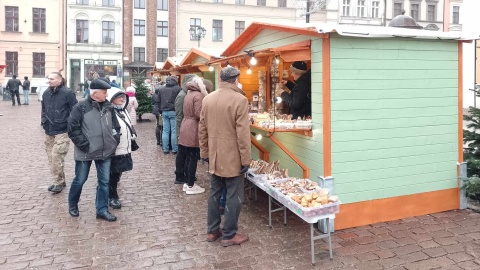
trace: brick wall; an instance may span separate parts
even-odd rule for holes
[[[133,0],[123,0],[123,38],[123,53],[124,59],[128,57],[128,60],[123,60],[124,65],[133,62],[133,50],[132,46],[133,30]],[[124,86],[128,86],[131,84],[128,82],[124,82]],[[123,68],[126,71],[130,71],[130,75],[132,74],[130,69]]]
[[[146,48],[146,62],[149,64],[154,65],[156,61],[156,57],[157,37],[156,33],[157,19],[157,0],[147,0],[146,3],[146,41],[147,39]]]

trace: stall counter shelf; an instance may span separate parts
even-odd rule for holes
[[[266,128],[258,126],[259,125],[250,124],[250,127],[253,128],[260,130],[265,131],[269,133],[280,132],[290,132],[295,133],[306,136],[311,137],[312,137],[312,129],[302,129],[294,128],[290,129],[280,128]]]

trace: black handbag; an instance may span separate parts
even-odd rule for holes
[[[110,171],[114,173],[121,173],[127,171],[129,171],[133,169],[133,163],[130,152],[129,154],[113,156],[111,159],[111,164]]]
[[[125,123],[128,129],[129,129],[132,136],[134,135],[137,136],[137,134],[134,128],[129,125],[125,120],[124,117],[120,116],[120,117]],[[139,148],[138,144],[137,144],[136,140],[131,139],[131,150],[134,151],[138,150]]]

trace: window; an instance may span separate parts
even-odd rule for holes
[[[36,77],[45,77],[45,53],[33,53],[33,76]]]
[[[19,30],[19,20],[18,7],[6,6],[5,7],[5,31],[10,32],[18,32]]]
[[[134,35],[139,36],[145,36],[145,20],[139,20],[135,19],[134,22]]]
[[[235,21],[235,38],[237,38],[245,29],[245,21]]]
[[[358,0],[357,5],[357,16],[360,17],[365,17],[365,0]]]
[[[378,1],[372,1],[372,12],[371,14],[372,18],[378,18],[379,16],[379,10],[380,2]]]
[[[212,29],[212,40],[215,41],[222,41],[223,39],[223,21],[221,20],[213,20]]]
[[[134,8],[139,9],[145,9],[145,0],[134,0]]]
[[[162,37],[168,37],[168,21],[157,21],[157,36]]]
[[[427,6],[427,21],[433,22],[436,21],[436,5],[431,4]]]
[[[76,4],[83,5],[89,5],[89,0],[76,0]]]
[[[278,7],[286,7],[287,5],[287,4],[286,0],[278,0]]]
[[[102,0],[102,6],[113,7],[114,5],[115,0]]]
[[[138,61],[145,62],[145,48],[143,47],[134,47],[134,61]]]
[[[112,44],[112,46],[115,42],[115,34],[114,36],[115,30],[115,23],[111,21],[103,21],[102,24],[102,43],[105,44]]]
[[[168,49],[166,48],[157,48],[157,62],[165,62],[168,56]]]
[[[87,20],[76,20],[76,42],[79,43],[88,43],[89,29],[89,21]]]
[[[238,5],[245,5],[245,0],[235,0],[235,4]]]
[[[33,8],[33,32],[40,33],[45,33],[46,31],[46,9],[40,8]]]
[[[455,24],[459,24],[459,14],[460,6],[453,6],[452,23]]]
[[[257,0],[257,6],[266,6],[266,0]]]
[[[223,0],[213,0],[213,3],[223,3]]]
[[[18,52],[7,52],[9,51],[5,52],[6,58],[6,66],[7,64],[6,71],[6,76],[11,76],[15,74],[18,74]]]
[[[394,3],[393,9],[394,7],[393,13],[393,17],[395,17],[399,15],[402,15],[403,9],[403,3]]]
[[[343,0],[342,11],[342,16],[350,16],[350,0]]]
[[[168,10],[168,0],[157,0],[157,10]]]
[[[201,26],[201,19],[197,18],[190,18],[190,27]],[[198,40],[198,37],[195,35],[190,35],[190,40]]]
[[[413,19],[418,20],[420,19],[420,14],[419,12],[420,8],[420,4],[416,3],[412,3],[410,7],[410,15]]]

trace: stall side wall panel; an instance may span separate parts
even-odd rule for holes
[[[340,195],[343,203],[351,203],[449,189],[457,187],[457,105],[458,69],[457,42],[389,38],[382,40],[339,37],[331,38],[331,95],[332,173],[335,179],[336,193]]]
[[[310,169],[310,174],[312,179],[317,180],[317,176],[323,176],[323,160],[322,113],[322,40],[314,38],[311,42],[312,78],[312,111],[313,133],[312,137],[305,136],[294,133],[276,132],[274,135],[297,157]],[[275,33],[272,31],[265,31],[259,34],[260,42],[256,39],[250,43],[248,49],[254,48],[256,49],[269,48],[273,48],[286,45],[308,39],[309,37],[295,35],[284,33]],[[303,172],[301,168],[276,145],[265,136],[260,142],[270,153],[270,160],[280,160],[281,168],[289,168],[289,176],[302,177]],[[252,147],[252,155],[254,159],[259,159],[259,154],[255,147]],[[270,36],[270,43],[266,44],[263,37]],[[266,135],[265,132],[253,128],[252,131]],[[279,40],[273,40],[273,36],[278,39],[279,34],[282,38]],[[284,35],[290,35],[290,39]]]

